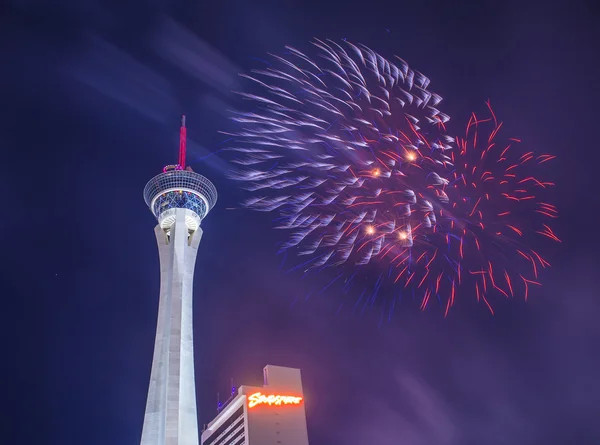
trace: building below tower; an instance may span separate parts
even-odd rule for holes
[[[202,433],[201,440],[201,445],[308,445],[308,436],[300,369],[268,365],[263,369],[264,379],[264,386],[260,387],[248,386],[242,386],[238,389],[238,393],[207,426]]]

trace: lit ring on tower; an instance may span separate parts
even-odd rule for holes
[[[217,192],[215,186],[204,176],[189,170],[172,170],[161,173],[150,180],[144,188],[144,198],[146,203],[163,228],[168,228],[172,224],[171,217],[174,212],[169,211],[178,208],[189,209],[196,218],[185,218],[189,229],[196,230],[202,220],[214,206],[217,200]]]

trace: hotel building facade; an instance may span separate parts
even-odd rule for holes
[[[268,365],[263,369],[264,383],[263,387],[242,386],[238,389],[238,393],[207,426],[201,434],[201,445],[309,445],[300,369]]]

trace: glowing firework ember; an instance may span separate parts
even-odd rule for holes
[[[289,240],[282,245],[283,251],[307,257],[297,268],[319,271],[329,267],[341,268],[345,293],[358,277],[371,276],[374,284],[362,293],[356,304],[373,304],[386,282],[400,289],[409,289],[425,310],[433,296],[444,304],[446,311],[453,305],[459,287],[470,284],[477,298],[486,302],[491,290],[507,296],[516,293],[514,280],[502,265],[494,267],[495,257],[513,254],[528,262],[537,277],[537,268],[549,265],[535,252],[522,247],[513,237],[524,235],[520,222],[531,217],[512,207],[533,206],[533,215],[556,217],[556,209],[527,193],[528,187],[546,188],[551,185],[520,174],[532,163],[549,161],[552,156],[524,154],[509,166],[516,149],[499,150],[494,141],[500,127],[494,118],[482,121],[473,116],[464,139],[446,136],[448,116],[436,109],[442,98],[428,90],[429,80],[398,58],[390,61],[364,46],[315,40],[318,56],[316,60],[289,46],[285,57],[273,56],[273,66],[242,75],[253,82],[257,92],[238,93],[255,104],[255,111],[233,116],[242,128],[234,134],[235,163],[244,166],[231,177],[246,182],[246,188],[255,194],[243,204],[257,211],[279,212],[275,227],[292,231]],[[556,240],[550,227],[543,225],[536,231]],[[526,288],[537,281],[516,274]],[[393,309],[398,293],[394,292],[386,307]],[[482,136],[483,124],[490,124],[489,137]]]

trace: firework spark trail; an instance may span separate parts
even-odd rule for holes
[[[524,152],[519,147],[520,139],[510,138],[502,144],[497,139],[502,126],[488,101],[486,117],[482,119],[473,113],[467,125],[465,136],[456,138],[458,150],[451,155],[456,166],[447,191],[452,202],[452,212],[457,221],[463,221],[461,249],[465,249],[464,244],[468,244],[470,275],[476,277],[475,284],[477,297],[483,299],[493,313],[492,308],[485,297],[488,291],[494,291],[507,298],[515,296],[518,282],[524,284],[517,292],[527,300],[530,284],[541,285],[538,281],[539,269],[549,267],[550,263],[527,245],[532,242],[538,244],[535,235],[557,242],[561,242],[548,223],[559,216],[555,206],[543,201],[555,183],[540,180],[531,174],[537,170],[536,166],[556,158],[548,154],[537,154],[532,151]],[[478,261],[481,266],[476,269],[471,266]]]
[[[234,114],[240,130],[231,135],[235,144],[229,148],[240,168],[230,175],[254,195],[243,203],[250,209],[279,213],[275,227],[291,231],[281,250],[305,257],[300,267],[306,271],[335,267],[349,268],[343,292],[358,275],[374,277],[373,293],[360,293],[365,305],[374,302],[385,285],[383,277],[419,297],[423,311],[434,298],[441,302],[447,315],[461,289],[470,285],[473,294],[492,311],[488,296],[493,292],[507,298],[536,284],[538,269],[550,265],[534,251],[522,245],[521,237],[534,233],[558,242],[558,238],[546,223],[529,230],[531,214],[550,220],[557,217],[556,207],[535,197],[533,191],[553,186],[530,175],[532,164],[549,162],[554,156],[517,152],[515,138],[503,146],[495,142],[501,126],[489,106],[490,118],[471,117],[464,137],[448,137],[445,124],[450,118],[437,109],[442,97],[428,90],[429,79],[410,68],[402,59],[388,60],[363,45],[316,40],[317,57],[309,57],[295,48],[287,47],[286,58],[274,55],[272,66],[243,75],[254,87],[238,94],[255,104],[253,112]],[[532,277],[511,273],[504,258],[520,257],[533,271]],[[395,296],[386,306],[394,308]],[[517,291],[519,281],[525,286]]]

